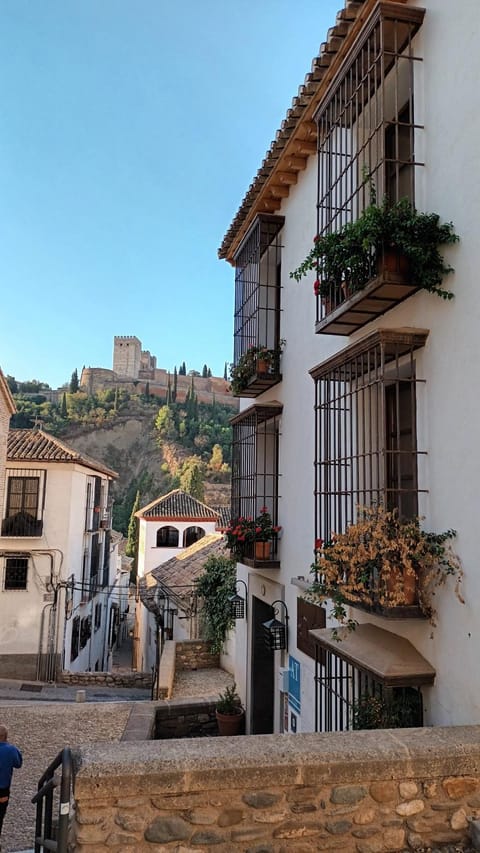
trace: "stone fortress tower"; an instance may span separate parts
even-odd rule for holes
[[[113,364],[113,372],[120,378],[138,379],[140,369],[142,353],[140,340],[135,336],[114,336]]]

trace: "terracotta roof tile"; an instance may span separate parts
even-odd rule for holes
[[[56,438],[40,429],[11,429],[8,434],[7,453],[7,461],[75,462],[114,478],[118,476],[116,472],[94,459],[73,449]]]
[[[229,557],[230,553],[227,548],[221,533],[207,535],[174,557],[168,560],[148,573],[145,577],[139,579],[139,593],[143,604],[149,609],[154,609],[155,596],[159,587],[165,590],[169,597],[173,601],[184,611],[188,611],[193,585],[196,579],[202,574],[205,562],[212,555]]]
[[[218,512],[199,501],[181,489],[176,489],[159,498],[156,499],[146,506],[139,510],[135,515],[139,518],[157,518],[159,517],[173,519],[209,519],[216,522],[218,516]]]

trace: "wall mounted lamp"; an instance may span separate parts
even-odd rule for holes
[[[246,583],[242,580],[236,580],[235,589],[240,582],[245,586],[245,598],[242,598],[237,591],[229,598],[230,610],[230,614],[234,620],[242,619],[247,617],[247,609],[248,591]]]
[[[281,600],[276,600],[271,604],[274,614],[273,618],[263,624],[265,645],[272,650],[288,650],[288,610],[286,604]],[[275,605],[281,604],[285,609],[285,622],[282,622],[277,619],[278,609]]]

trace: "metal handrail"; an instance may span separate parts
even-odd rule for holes
[[[42,853],[42,851],[53,851],[57,853],[67,853],[67,844],[73,764],[70,748],[64,748],[51,763],[38,782],[38,789],[36,794],[32,799],[32,803],[36,804],[35,853]],[[58,814],[58,825],[53,827],[53,795],[58,783],[55,777],[55,772],[61,765],[60,792],[60,798]]]

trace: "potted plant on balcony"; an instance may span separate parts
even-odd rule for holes
[[[332,615],[350,630],[355,628],[356,622],[349,618],[347,609],[349,605],[388,609],[417,602],[423,614],[435,623],[435,612],[432,600],[436,587],[443,585],[450,574],[454,577],[456,597],[463,603],[460,593],[462,570],[458,559],[451,549],[451,540],[457,535],[453,529],[438,534],[421,530],[419,518],[402,521],[396,510],[389,511],[381,506],[357,508],[357,521],[340,534],[334,534],[328,543],[318,539],[315,546],[316,558],[312,568],[316,578],[307,595],[308,599],[317,603],[332,602]]]
[[[280,532],[281,528],[280,526],[273,525],[271,515],[268,510],[268,506],[261,507],[260,514],[255,518],[254,527],[255,559],[268,560],[271,555],[271,543],[276,535]]]
[[[231,686],[227,686],[223,692],[219,694],[219,698],[216,704],[216,716],[219,733],[222,736],[230,736],[239,734],[243,723],[245,713],[241,701],[240,697],[236,691],[235,681]]]
[[[244,557],[246,552],[254,541],[254,528],[255,522],[252,516],[246,517],[241,516],[236,519],[231,521],[225,532],[225,541],[233,557],[240,560]]]
[[[405,198],[393,203],[386,197],[377,205],[374,186],[370,181],[370,203],[356,221],[347,223],[337,231],[316,236],[312,248],[298,268],[290,273],[290,277],[299,281],[311,271],[316,273],[314,288],[315,295],[331,300],[334,307],[354,292],[361,290],[378,274],[393,252],[395,257],[393,272],[401,272],[419,288],[432,292],[447,300],[453,298],[453,293],[442,287],[443,278],[454,270],[444,259],[439,250],[439,246],[455,243],[459,239],[451,222],[441,223],[439,214],[419,212],[409,200]]]
[[[273,524],[268,508],[264,506],[257,517],[240,517],[231,522],[225,532],[225,541],[233,556],[237,559],[241,560],[246,556],[254,555],[257,560],[268,560],[271,555],[271,544],[282,528]]]
[[[230,365],[230,377],[232,393],[239,394],[247,388],[252,378],[258,374],[274,374],[279,372],[279,362],[281,353],[285,344],[285,340],[281,339],[277,347],[273,348],[252,345],[241,355],[237,362]]]

